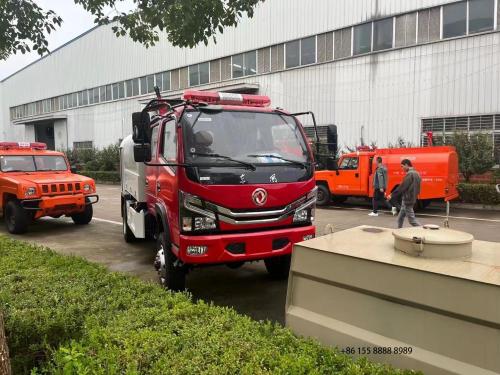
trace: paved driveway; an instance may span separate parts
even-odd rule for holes
[[[27,234],[13,237],[33,242],[37,244],[49,247],[61,253],[83,256],[91,261],[100,263],[112,270],[130,273],[148,281],[157,282],[156,273],[153,268],[154,246],[153,242],[142,242],[135,244],[127,244],[122,240],[120,209],[120,192],[118,186],[98,185],[100,201],[95,207],[93,222],[87,226],[75,226],[69,218],[43,219],[31,226]],[[269,319],[284,323],[284,309],[286,294],[286,281],[275,281],[269,278],[262,262],[255,262],[234,270],[221,266],[198,269],[191,272],[188,277],[188,288],[195,298],[201,298],[219,305],[232,306],[241,313],[247,314],[256,319]],[[325,227],[329,225],[336,231],[364,224],[391,227],[395,226],[395,218],[386,212],[377,218],[368,217],[369,207],[362,201],[340,207],[317,208],[316,221],[319,235],[324,233]],[[500,242],[500,212],[469,210],[453,210],[451,222],[451,227],[473,233],[477,239]],[[422,222],[439,224],[443,222],[442,209],[435,209],[431,207],[419,218]],[[0,233],[6,233],[3,225],[0,225]]]

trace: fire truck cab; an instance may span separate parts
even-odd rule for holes
[[[76,225],[88,224],[91,220],[93,215],[92,204],[98,201],[94,181],[90,178],[73,174],[64,153],[47,150],[45,143],[30,143],[0,142],[0,207],[4,217],[7,229],[11,233],[19,234],[26,232],[30,223],[35,220],[44,216],[59,217],[63,215],[71,217]]]
[[[187,272],[194,267],[206,265],[225,264],[235,269],[248,261],[264,260],[268,273],[280,279],[288,275],[293,244],[314,237],[316,229],[313,225],[316,194],[313,157],[301,125],[295,117],[279,109],[271,109],[269,97],[211,92],[186,91],[182,100],[170,101],[162,99],[152,100],[141,112],[133,114],[133,134],[125,139],[121,146],[122,200],[123,232],[126,241],[151,237],[156,239],[157,256],[155,262],[161,281],[168,289],[184,290]]]

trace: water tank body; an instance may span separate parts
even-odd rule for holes
[[[145,189],[145,167],[144,163],[137,163],[134,159],[134,143],[132,139],[132,135],[128,135],[122,142],[120,146],[120,166],[122,186],[122,195],[129,195],[139,202],[146,202]]]

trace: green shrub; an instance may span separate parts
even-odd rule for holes
[[[458,185],[458,189],[460,196],[461,201],[468,203],[476,203],[490,205],[500,204],[500,195],[496,190],[495,185],[491,184],[478,184],[462,183]]]
[[[91,178],[95,180],[96,182],[101,183],[119,183],[121,179],[120,178],[120,173],[115,171],[92,171],[87,170],[79,172],[80,174]]]
[[[257,322],[228,308],[214,306],[201,301],[193,302],[188,295],[167,292],[157,285],[143,282],[130,276],[107,272],[103,267],[75,257],[68,257],[34,246],[0,236],[0,306],[4,311],[13,369],[13,373],[86,374],[162,374],[171,373],[194,374],[380,374],[410,374],[414,372],[395,370],[388,366],[369,362],[365,359],[354,360],[336,350],[324,347],[312,340],[297,338],[287,329],[269,322]]]

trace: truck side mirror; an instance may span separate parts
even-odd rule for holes
[[[74,174],[78,173],[77,172],[77,167],[73,165],[71,165],[70,168],[70,172]]]
[[[327,136],[328,150],[332,155],[336,155],[337,153],[338,147],[337,126],[332,124],[327,126]]]
[[[150,162],[152,157],[151,152],[151,146],[148,142],[143,144],[135,144],[134,147],[134,158],[135,162]]]
[[[151,139],[150,124],[151,120],[150,119],[149,113],[145,112],[136,112],[132,114],[132,125],[133,129],[132,136],[134,143],[150,143]]]
[[[330,156],[327,160],[327,169],[330,170],[334,170],[334,171],[338,170],[338,165],[337,160],[331,157]]]

